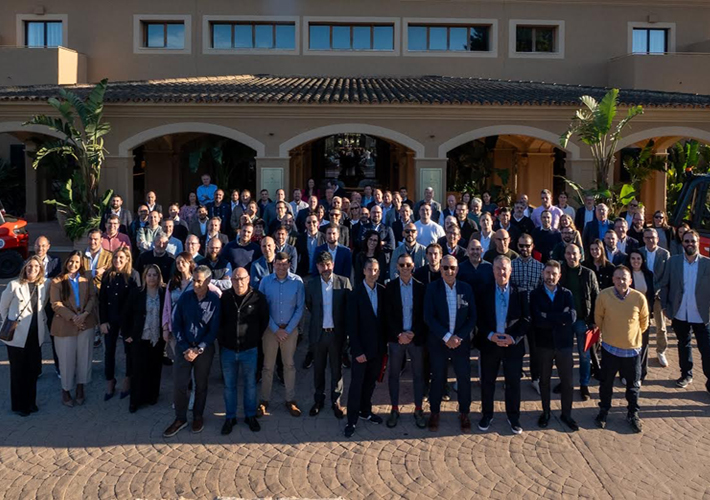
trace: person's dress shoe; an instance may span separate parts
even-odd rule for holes
[[[426,428],[427,424],[426,419],[424,415],[424,413],[422,409],[419,409],[415,410],[414,415],[415,423],[418,428],[422,429]]]
[[[313,354],[310,352],[308,352],[303,362],[302,367],[304,369],[309,369],[312,367],[314,358]]]
[[[391,411],[388,418],[386,422],[386,426],[389,428],[394,428],[397,424],[400,416],[400,412],[396,410],[391,410]]]
[[[602,411],[600,411],[598,415],[595,418],[595,424],[601,429],[605,429],[607,424],[607,413]]]
[[[269,402],[267,401],[261,400],[257,408],[256,417],[260,418],[267,414],[268,414],[268,408]]]
[[[296,402],[295,401],[291,401],[286,403],[286,406],[289,411],[290,415],[294,417],[300,417],[301,415],[301,411]]]
[[[451,400],[451,398],[449,389],[449,385],[448,383],[444,385],[444,389],[441,400],[447,402]]]
[[[379,416],[371,412],[367,415],[365,415],[361,413],[359,416],[360,419],[366,420],[370,422],[375,424],[379,424],[383,423],[383,419]]]
[[[26,411],[14,411],[16,412],[13,412],[19,416],[24,417],[28,417],[30,414],[30,412]]]
[[[62,404],[68,407],[74,407],[74,401],[69,391],[62,391]]]
[[[107,401],[113,398],[115,394],[116,379],[114,378],[111,384],[111,390],[106,392],[104,396],[104,401]]]
[[[233,429],[233,428],[237,423],[237,422],[236,418],[227,418],[224,423],[221,430],[221,434],[223,435],[227,435],[231,433]]]
[[[540,384],[539,380],[533,380],[532,379],[531,384],[533,388],[537,393],[539,395],[541,394],[540,385]]]
[[[437,432],[439,430],[440,414],[438,413],[431,413],[429,418],[428,425],[429,430],[433,432]]]
[[[130,395],[130,390],[126,391],[121,391],[120,394],[120,398],[121,400],[124,399]]]
[[[248,426],[251,432],[257,432],[261,430],[260,424],[259,423],[256,417],[252,416],[253,417],[247,417],[245,418],[245,422]]]
[[[462,433],[466,434],[470,434],[471,432],[471,423],[468,414],[463,414],[463,413],[459,415],[459,416],[461,431]]]
[[[30,409],[30,413],[35,413],[39,411],[39,409],[37,405],[35,404],[33,404]]]
[[[639,414],[632,414],[627,416],[627,421],[630,425],[633,431],[637,433],[641,433],[643,429],[642,421],[640,419],[638,415]]]
[[[338,403],[332,403],[332,408],[334,415],[337,419],[342,419],[345,415],[345,413],[343,407]]]
[[[192,433],[201,433],[204,428],[204,418],[200,416],[201,417],[194,417],[193,420],[191,428]]]
[[[317,416],[323,408],[323,403],[315,403],[311,408],[309,412],[309,416],[313,417]]]
[[[560,419],[563,423],[569,427],[571,431],[575,432],[579,430],[579,427],[575,420],[570,416],[565,415],[561,415]]]
[[[346,354],[345,353],[342,357],[342,367],[348,369],[350,369],[352,363],[350,357]]]
[[[586,401],[590,400],[591,396],[588,386],[580,386],[580,393],[582,401]]]
[[[168,438],[175,436],[178,432],[187,426],[187,421],[181,421],[176,419],[163,433],[163,437]]]
[[[355,425],[351,424],[347,424],[344,431],[344,436],[347,438],[349,438],[353,436],[355,429]]]
[[[80,406],[85,402],[85,395],[83,387],[83,384],[80,389],[79,387],[81,386],[77,385],[77,387],[75,399],[76,404]]]
[[[550,420],[551,416],[550,412],[543,412],[540,416],[538,420],[538,426],[541,428],[547,428]]]

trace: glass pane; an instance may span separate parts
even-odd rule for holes
[[[654,29],[649,32],[650,36],[649,45],[649,53],[664,53],[667,51],[666,44],[666,32],[667,31],[663,30]]]
[[[554,28],[535,28],[535,52],[554,52]]]
[[[467,51],[467,28],[459,27],[451,27],[449,35],[449,50],[454,51]]]
[[[295,25],[277,25],[275,29],[276,29],[276,48],[282,49],[295,50]]]
[[[212,26],[213,32],[212,47],[216,49],[228,49],[232,47],[232,41],[231,36],[232,30],[232,26],[227,24],[215,24]]]
[[[373,45],[373,50],[384,50],[389,51],[394,50],[394,28],[391,26],[374,26]]]
[[[174,49],[184,49],[184,39],[185,29],[183,24],[168,24],[167,27],[167,48]]]
[[[700,218],[700,229],[705,230],[710,230],[710,188],[707,192],[706,198],[702,208],[702,215]]]
[[[447,50],[447,28],[443,27],[429,27],[429,50]]]
[[[27,34],[27,46],[32,47],[45,47],[44,32],[44,23],[40,22],[28,22],[26,26]]]
[[[632,53],[648,53],[647,34],[647,30],[643,29],[633,29],[632,46]]]
[[[516,27],[516,52],[533,52],[532,33],[532,28],[526,27]]]
[[[371,26],[353,26],[353,49],[358,50],[369,50],[372,48],[371,43]]]
[[[165,47],[165,38],[164,40],[165,32],[165,25],[161,24],[147,24],[147,47],[156,47],[161,48]]]
[[[342,50],[349,49],[351,48],[350,31],[350,26],[333,26],[332,30],[333,34],[332,48]]]
[[[489,51],[489,39],[490,27],[472,27],[470,33],[470,51]]]
[[[426,27],[420,26],[408,26],[408,50],[413,51],[422,51],[427,49],[426,44]]]
[[[244,24],[240,24],[234,26],[234,44],[236,48],[253,48],[252,31],[252,25]]]
[[[255,48],[273,48],[273,25],[266,24],[268,25],[255,25]]]
[[[330,50],[330,26],[324,26],[316,25],[314,26],[310,26],[309,41],[309,48],[312,50]]]
[[[46,47],[56,47],[62,45],[62,22],[47,22],[47,34]]]

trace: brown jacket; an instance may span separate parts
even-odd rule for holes
[[[103,269],[105,270],[111,267],[112,263],[113,253],[109,251],[102,248],[101,252],[98,258],[97,269]],[[91,275],[91,261],[86,255],[82,256],[83,266],[86,271],[86,275],[89,276]],[[93,278],[93,283],[96,288],[100,288],[101,284],[101,275],[97,274],[97,276]]]
[[[91,280],[83,276],[79,277],[80,308],[77,308],[73,297],[73,292],[70,293],[70,297],[66,302],[62,300],[61,295],[63,282],[69,279],[67,274],[52,279],[50,290],[50,300],[51,306],[55,313],[51,326],[51,335],[58,337],[65,337],[76,336],[82,331],[95,327],[97,323],[95,308],[96,302],[96,289]],[[84,313],[85,311],[89,313],[81,330],[70,320],[76,315]],[[71,289],[71,284],[68,284]]]

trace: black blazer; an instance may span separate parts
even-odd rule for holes
[[[386,309],[387,313],[385,317],[387,338],[388,342],[398,342],[398,334],[404,331],[403,324],[403,313],[402,308],[400,282],[398,278],[391,281],[386,285],[385,294]],[[418,346],[424,345],[426,338],[427,329],[423,319],[424,299],[426,291],[426,286],[412,277],[413,294],[412,331],[414,335],[413,343]]]
[[[513,337],[517,343],[528,333],[530,326],[530,321],[527,297],[527,292],[521,292],[514,285],[510,284],[510,294],[508,312],[506,320],[506,328],[505,333]],[[481,293],[479,307],[485,313],[479,315],[478,322],[478,333],[475,338],[476,346],[480,348],[484,346],[497,346],[488,339],[488,335],[497,330],[497,324],[495,312],[495,281],[488,289]]]
[[[147,314],[146,303],[147,289],[134,288],[131,292],[127,302],[126,311],[130,311],[130,315],[125,313],[121,330],[121,335],[124,339],[130,337],[136,342],[140,341],[142,336]],[[159,307],[159,329],[162,322],[162,313],[166,292],[164,286],[159,289],[160,306]],[[162,340],[162,328],[159,335]]]
[[[430,332],[429,336],[441,341],[449,331],[449,314],[445,288],[446,284],[442,278],[429,284],[426,291],[424,309],[424,317]],[[469,285],[460,280],[455,281],[457,297],[457,311],[454,331],[450,332],[466,342],[470,341],[473,330],[476,324],[476,304],[473,292]]]
[[[60,275],[62,270],[61,262],[60,258],[54,255],[48,254],[48,262],[46,267],[45,272],[48,278],[54,278]]]
[[[387,315],[385,299],[385,287],[379,283],[376,285],[378,301],[378,314],[374,313],[368,294],[364,287],[368,285],[364,283],[356,287],[348,302],[348,315],[347,330],[349,335],[351,354],[354,359],[364,353],[368,360],[373,360],[379,357],[385,352],[386,340],[383,317]]]
[[[324,315],[323,311],[322,280],[320,276],[315,276],[309,280],[305,290],[305,304],[310,312],[309,330],[309,345],[315,345],[320,339],[322,335],[323,319]],[[352,289],[349,279],[333,273],[333,284],[332,313],[335,333],[345,338],[346,332],[345,326],[346,322],[348,297]]]
[[[116,274],[112,279],[107,271],[104,275],[99,292],[99,313],[100,323],[116,323],[120,325],[124,318],[124,314],[129,314],[132,312],[126,309],[126,305],[132,291],[140,286],[140,275],[136,270],[132,270],[130,278],[126,280],[123,274]]]
[[[311,275],[311,271],[313,266],[309,259],[308,244],[307,246],[308,237],[308,233],[302,233],[297,236],[295,247],[296,248],[298,261],[296,269],[296,273],[303,278],[304,277]],[[324,244],[325,244],[325,236],[319,230],[316,237],[316,248]],[[316,255],[314,252],[314,258]]]
[[[530,309],[532,313],[532,327],[538,347],[561,349],[572,349],[574,342],[575,334],[573,330],[573,325],[577,318],[572,293],[568,289],[558,286],[553,301],[548,297],[544,283],[530,293]],[[545,312],[545,318],[541,314]]]
[[[466,251],[463,247],[457,245],[452,254],[456,259],[460,263],[468,258]],[[443,252],[443,256],[449,255],[450,253],[446,244],[446,242],[442,247]]]
[[[585,226],[585,216],[586,208],[583,204],[581,207],[577,208],[575,215],[575,226],[578,231],[583,231]],[[592,222],[597,221],[596,212],[594,212]]]

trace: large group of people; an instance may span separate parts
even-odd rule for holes
[[[317,417],[325,407],[327,394],[334,417],[346,420],[345,435],[351,437],[360,423],[385,423],[373,410],[372,398],[378,382],[387,379],[391,408],[385,425],[395,428],[401,417],[401,374],[408,363],[411,368],[415,425],[435,432],[439,429],[441,405],[456,391],[461,432],[471,432],[471,359],[477,356],[481,391],[479,430],[492,427],[497,377],[503,366],[506,419],[512,433],[520,434],[521,381],[525,377],[524,358],[529,355],[529,379],[542,400],[538,426],[547,427],[551,417],[551,392],[561,394],[561,421],[574,432],[580,427],[573,417],[574,385],[583,401],[589,400],[591,378],[600,380],[598,426],[605,428],[617,374],[626,388],[629,426],[641,433],[639,393],[648,371],[650,323],[655,321],[657,361],[667,368],[668,324],[678,338],[680,389],[693,382],[691,333],[695,334],[710,392],[710,259],[699,255],[699,234],[688,227],[670,228],[660,210],[648,224],[642,205],[635,200],[613,221],[608,207],[590,196],[575,210],[562,192],[554,206],[552,192],[543,190],[536,208],[523,193],[511,207],[491,201],[491,194],[448,196],[444,206],[433,199],[433,189],[425,188],[423,200],[412,202],[405,187],[393,192],[369,186],[347,193],[336,180],[327,181],[322,199],[313,179],[288,202],[282,189],[253,198],[249,189],[231,191],[229,200],[205,173],[202,183],[183,206],[173,202],[164,210],[151,191],[134,215],[115,194],[98,228],[89,232],[86,251],[74,251],[62,262],[50,252],[51,242],[43,235],[35,239],[34,253],[0,297],[1,320],[17,322],[11,338],[6,339],[10,369],[12,411],[24,417],[37,411],[36,388],[41,369],[41,345],[50,336],[64,406],[83,405],[91,377],[92,345],[104,344],[105,400],[129,397],[129,412],[158,403],[164,365],[172,365],[174,419],[163,435],[171,438],[188,425],[188,411],[192,411],[191,432],[202,432],[210,371],[217,352],[224,381],[225,420],[221,432],[229,435],[237,421],[238,393],[242,391],[244,422],[255,432],[273,409],[274,376],[283,385],[286,411],[298,418],[296,351],[301,337],[309,344],[301,367],[313,370],[313,401],[308,414]],[[115,354],[120,343],[125,351],[125,378],[118,385]],[[351,370],[350,384],[344,401],[343,368]],[[575,343],[579,361],[579,380],[573,380]],[[551,386],[555,365],[560,383]],[[457,381],[447,383],[450,365]]]

